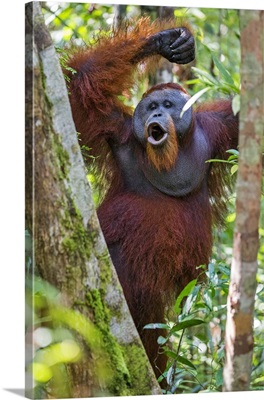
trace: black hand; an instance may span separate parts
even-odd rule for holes
[[[160,54],[171,62],[179,64],[187,64],[195,59],[195,42],[193,36],[190,31],[186,28],[176,28],[159,32],[157,35],[158,37],[158,53]]]

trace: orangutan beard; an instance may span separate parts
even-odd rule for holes
[[[168,137],[165,143],[160,146],[154,146],[147,141],[146,151],[148,160],[159,172],[163,170],[167,171],[171,169],[175,163],[178,155],[178,145],[176,133],[172,119],[169,123],[168,132]],[[144,133],[146,137],[149,133]]]

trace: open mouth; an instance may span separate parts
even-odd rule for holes
[[[148,130],[148,137],[147,139],[149,143],[155,146],[157,146],[163,144],[166,140],[168,136],[168,133],[157,123],[153,123],[149,125]]]

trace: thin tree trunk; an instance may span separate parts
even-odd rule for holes
[[[160,60],[160,65],[155,74],[149,77],[149,87],[158,84],[172,82],[174,81],[174,77],[177,76],[177,80],[180,83],[184,83],[184,81],[193,79],[193,75],[192,68],[195,64],[195,60],[190,63],[186,65],[174,64],[165,59]],[[153,18],[166,19],[174,19],[176,23],[180,24],[180,20],[178,22],[174,15],[175,7],[165,6],[155,6],[151,7],[141,6],[142,14],[145,11],[147,15],[153,14]]]
[[[106,246],[95,211],[75,128],[72,118],[66,87],[58,59],[50,36],[45,26],[39,2],[26,4],[26,226],[34,240],[31,258],[33,263],[32,285],[37,270],[40,276],[60,291],[63,305],[66,309],[74,310],[95,325],[102,337],[102,353],[107,361],[112,372],[110,380],[99,381],[94,365],[99,355],[93,347],[85,348],[85,357],[67,369],[71,390],[67,397],[90,397],[102,392],[106,395],[136,395],[157,394],[161,392],[131,317],[120,285]],[[32,382],[25,382],[29,387]]]
[[[164,58],[164,59],[161,60],[160,65],[155,74],[155,76],[151,77],[150,86],[157,84],[171,82],[173,81],[173,64]],[[174,17],[174,8],[172,7],[161,6],[157,7],[157,17],[160,19],[173,19]]]
[[[261,182],[262,174],[262,162],[261,158],[264,122],[263,118],[264,112],[264,93],[263,64],[264,54],[263,50],[264,44],[264,11],[240,11],[241,23],[241,45],[242,55],[241,80],[242,84],[241,91],[240,131],[239,144],[240,155],[237,182],[236,222],[233,249],[233,255],[229,293],[226,329],[226,361],[224,369],[224,391],[244,391],[249,389],[252,364],[252,356],[254,343],[253,332],[254,303],[256,287],[257,257],[259,245],[259,236],[258,231],[260,212]]]

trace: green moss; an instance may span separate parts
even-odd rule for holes
[[[76,251],[77,250],[77,246],[76,241],[75,241],[69,237],[68,238],[64,238],[62,242],[62,245],[66,251],[69,251],[71,253]]]
[[[110,314],[109,310],[105,305],[102,299],[102,291],[96,289],[92,289],[86,294],[87,306],[92,309],[95,324],[102,334],[103,338],[103,350],[107,355],[109,359],[109,365],[111,369],[115,371],[114,377],[110,383],[108,388],[113,395],[130,395],[130,388],[131,384],[130,375],[122,353],[121,347],[113,336],[110,331]]]
[[[76,255],[84,259],[90,258],[93,246],[93,240],[87,232],[84,227],[82,217],[79,211],[75,205],[71,198],[68,199],[68,204],[63,208],[65,212],[64,213],[62,221],[62,225],[65,229],[65,236],[62,242],[63,249],[67,251],[68,255],[73,257],[73,261],[75,265],[76,259]]]
[[[106,252],[104,254],[97,256],[98,262],[99,262],[100,274],[100,287],[101,291],[104,295],[106,294],[107,286],[107,285],[111,283],[111,280],[112,274],[111,274],[110,257],[107,249]]]
[[[91,289],[86,295],[87,305],[93,309],[94,319],[94,321],[95,325],[99,327],[101,331],[102,330],[106,330],[109,324],[109,312],[105,305],[102,301],[101,295],[98,289]]]
[[[110,331],[110,323],[112,316],[121,317],[116,310],[110,309],[105,305],[104,299],[108,285],[111,281],[110,257],[108,251],[98,258],[100,265],[100,289],[94,289],[88,292],[86,296],[88,306],[92,308],[93,312],[95,325],[99,328],[103,335],[104,341],[104,349],[109,356],[111,368],[115,370],[114,379],[109,388],[114,395],[144,395],[151,394],[150,386],[151,387],[148,369],[148,361],[144,349],[137,344],[119,345],[116,340],[112,335]]]
[[[131,385],[130,394],[131,396],[136,395],[150,395],[151,393],[150,387],[151,387],[147,364],[147,360],[146,355],[142,347],[141,347],[136,344],[129,344],[124,352],[124,357],[126,365],[128,366],[131,379]]]
[[[53,143],[53,147],[56,153],[59,164],[59,168],[58,175],[59,179],[68,179],[69,168],[70,164],[69,155],[67,151],[64,148],[61,141],[61,136],[57,134],[53,134],[55,135],[52,135]]]

